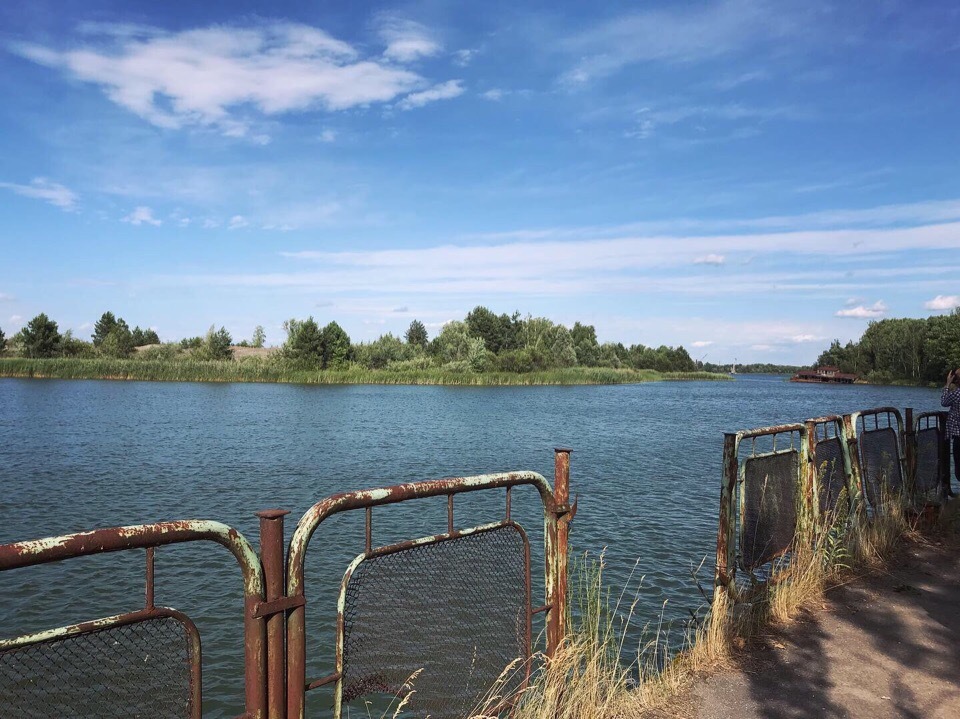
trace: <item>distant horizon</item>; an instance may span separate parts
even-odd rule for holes
[[[960,198],[957,72],[960,68],[960,7],[950,3],[853,5],[837,1],[702,0],[681,6],[661,0],[633,8],[493,1],[473,8],[411,3],[329,3],[324,8],[246,0],[229,7],[192,3],[39,0],[0,6],[0,81],[6,101],[0,109],[0,327],[9,338],[40,311],[84,339],[105,310],[173,341],[224,325],[238,342],[263,325],[269,346],[282,344],[285,319],[336,320],[356,343],[403,333],[413,318],[424,322],[431,334],[476,307],[594,325],[600,342],[684,346],[695,361],[810,366],[832,340],[857,341],[872,319],[940,315],[960,306]]]

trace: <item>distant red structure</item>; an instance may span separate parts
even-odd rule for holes
[[[797,382],[827,383],[853,384],[859,377],[854,374],[840,372],[839,368],[835,366],[822,366],[811,370],[802,370],[793,376],[790,381]]]

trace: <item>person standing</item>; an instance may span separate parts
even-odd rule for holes
[[[941,396],[941,405],[949,408],[946,425],[946,431],[947,441],[951,443],[952,449],[955,476],[960,483],[960,386],[960,368],[949,371]],[[948,496],[955,496],[955,492],[950,488],[949,470],[946,474],[946,491]]]

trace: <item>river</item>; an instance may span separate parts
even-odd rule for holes
[[[928,410],[938,408],[938,391],[917,388],[791,384],[783,377],[739,375],[733,382],[669,382],[616,386],[467,388],[457,387],[357,386],[329,387],[258,384],[161,383],[0,379],[0,543],[116,525],[186,518],[215,519],[235,527],[257,544],[256,510],[277,507],[291,510],[286,537],[308,506],[334,492],[438,477],[520,469],[535,470],[552,479],[553,446],[573,447],[571,485],[580,502],[570,539],[575,553],[606,551],[606,583],[639,599],[633,620],[636,637],[644,624],[687,617],[703,603],[692,574],[706,557],[708,582],[715,545],[723,432],[887,405]],[[241,712],[241,583],[231,556],[216,546],[160,548],[157,554],[157,603],[179,607],[196,620],[204,640],[204,709],[215,717]],[[143,552],[131,552],[0,573],[1,636],[9,636],[135,609],[142,600]],[[310,677],[330,671],[335,589],[348,562],[363,549],[362,518],[344,517],[319,530],[311,545],[308,581],[311,635]],[[418,506],[377,510],[373,543],[378,544],[445,531],[445,502],[429,499]],[[533,492],[516,494],[513,515],[530,530],[535,559],[542,539]],[[496,519],[501,507],[477,498],[457,504],[459,526]]]

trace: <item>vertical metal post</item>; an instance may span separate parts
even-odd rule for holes
[[[570,509],[569,500],[569,479],[570,449],[555,448],[554,498],[553,521],[548,520],[546,561],[547,587],[550,596],[546,598],[550,607],[547,624],[547,655],[552,657],[562,642],[565,634],[567,587],[569,520]]]
[[[855,491],[858,496],[857,511],[863,510],[867,502],[867,497],[863,480],[859,457],[859,446],[856,431],[856,420],[852,414],[843,414],[843,432],[845,439],[844,445],[846,450],[845,464],[848,464],[851,484],[851,491]]]
[[[264,571],[265,591],[265,600],[269,602],[282,598],[285,591],[284,518],[289,512],[285,510],[273,509],[255,513],[260,521],[260,553]],[[285,687],[285,612],[281,611],[268,616],[266,620],[267,664],[267,719],[284,719],[286,712]]]
[[[905,468],[905,490],[912,503],[916,497],[916,474],[917,470],[916,439],[913,408],[905,408],[903,438],[903,453]]]
[[[145,605],[145,609],[154,609],[155,605],[155,547],[147,547],[146,550]]]
[[[734,501],[737,477],[738,477],[737,438],[736,433],[724,433],[723,459],[717,544],[714,600],[715,604],[720,594],[728,592],[733,580],[735,569]]]
[[[821,489],[819,479],[819,468],[816,461],[816,422],[806,421],[804,433],[801,439],[801,471],[802,511],[799,526],[810,530],[810,540],[815,541],[819,529],[819,517],[820,513],[819,496]]]

